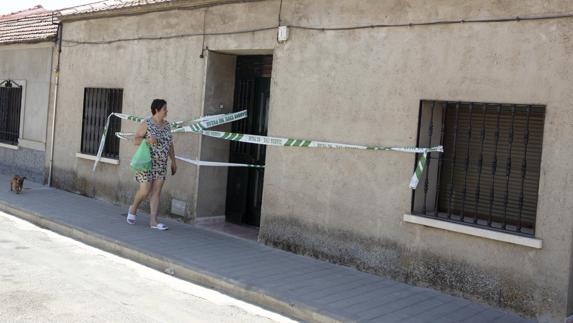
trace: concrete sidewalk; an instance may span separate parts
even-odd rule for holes
[[[429,289],[415,287],[353,269],[278,250],[250,241],[202,229],[168,219],[162,219],[171,229],[164,232],[148,229],[146,215],[139,215],[137,225],[132,226],[125,223],[125,209],[104,202],[29,182],[25,182],[25,190],[19,196],[9,191],[8,177],[0,176],[0,196],[0,209],[38,225],[110,252],[184,279],[216,289],[233,296],[300,320],[326,322],[338,321],[409,322],[530,322],[519,316]]]

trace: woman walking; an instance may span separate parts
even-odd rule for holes
[[[166,177],[168,158],[171,158],[171,171],[173,176],[177,169],[170,124],[165,120],[168,111],[166,101],[161,99],[154,99],[151,105],[152,116],[145,119],[138,128],[134,139],[135,145],[140,145],[143,140],[146,140],[150,147],[152,163],[151,169],[147,171],[137,172],[135,176],[136,180],[139,184],[139,189],[135,195],[133,203],[128,210],[127,222],[135,225],[137,210],[140,204],[145,198],[150,197],[150,215],[149,222],[151,229],[164,230],[169,229],[166,225],[157,222],[157,215],[159,204],[161,191]]]

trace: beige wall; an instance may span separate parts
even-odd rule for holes
[[[402,278],[472,293],[480,289],[484,296],[504,305],[529,313],[560,313],[554,317],[565,317],[572,220],[570,216],[570,176],[562,176],[571,172],[571,142],[564,138],[571,137],[572,105],[571,82],[573,75],[571,68],[573,44],[567,35],[573,26],[572,19],[494,24],[473,24],[334,32],[291,30],[291,40],[276,48],[270,122],[270,134],[352,143],[404,145],[414,145],[416,140],[419,100],[426,99],[547,104],[536,237],[543,239],[544,249],[538,250],[402,223],[401,215],[410,211],[411,191],[406,187],[415,161],[412,155],[385,153],[325,151],[311,153],[303,150],[270,148],[267,159],[262,236],[271,243]],[[375,17],[392,17],[377,23],[484,16],[498,16],[558,11],[565,8],[565,1],[541,8],[533,1],[530,8],[523,5],[502,7],[480,4],[481,12],[469,5],[455,6],[453,2],[431,3],[435,8],[448,7],[449,13],[432,10],[410,3],[404,8],[393,8],[368,2],[368,14],[349,6],[332,7],[332,11],[313,10],[311,16],[300,13],[310,9],[300,1],[284,7],[286,24],[329,25],[350,25],[374,22]],[[446,279],[442,271],[454,271],[458,274]],[[312,6],[326,6],[326,1],[315,1]]]
[[[94,162],[74,157],[80,151],[83,92],[85,87],[123,88],[123,112],[142,116],[150,114],[149,107],[152,99],[158,97],[167,99],[170,112],[168,120],[189,120],[203,115],[203,100],[207,103],[205,107],[207,114],[212,108],[209,102],[215,98],[204,97],[205,86],[214,86],[204,84],[207,58],[200,58],[203,41],[202,36],[169,39],[157,41],[142,40],[99,45],[79,45],[67,42],[71,40],[94,42],[125,38],[148,37],[202,32],[204,14],[208,15],[205,24],[207,32],[219,32],[222,18],[232,28],[252,28],[260,23],[267,26],[275,23],[275,18],[259,19],[278,9],[278,2],[257,4],[250,3],[197,10],[187,10],[152,13],[136,16],[79,21],[64,24],[60,88],[58,103],[54,160],[54,185],[81,193],[127,204],[132,198],[137,186],[128,165],[135,148],[127,142],[120,143],[120,165],[99,164],[96,174],[89,171]],[[161,211],[167,213],[171,198],[186,201],[188,220],[196,217],[197,197],[197,168],[178,161],[178,176],[167,181],[161,201]],[[275,31],[234,36],[215,36],[204,41],[210,48],[217,49],[219,40],[228,48],[236,50],[268,49],[274,47]],[[179,134],[174,137],[177,155],[199,159],[199,136]],[[121,131],[135,131],[135,124],[123,121]],[[222,208],[207,210],[205,214],[213,215]],[[220,191],[221,184],[214,188]]]
[[[61,74],[54,158],[54,183],[58,186],[126,204],[132,199],[137,185],[129,168],[129,161],[136,148],[126,140],[120,143],[120,165],[100,164],[96,173],[90,172],[93,162],[75,157],[76,152],[80,152],[83,97],[85,87],[123,88],[123,113],[145,116],[150,115],[150,103],[155,98],[164,98],[168,101],[169,120],[189,120],[201,115],[204,68],[205,61],[199,57],[201,50],[201,38],[191,38],[183,40],[177,39],[157,41],[144,41],[91,46],[70,46],[64,42],[61,57]],[[90,40],[142,35],[167,29],[180,32],[202,25],[202,13],[197,11],[181,13],[160,13],[144,19],[132,17],[111,21],[104,19],[93,21],[82,21],[64,25],[63,39]],[[166,183],[161,205],[162,212],[166,211],[172,198],[185,201],[188,205],[194,205],[196,171],[194,167],[179,162],[178,176],[169,179]],[[176,134],[174,139],[177,155],[198,159],[198,136]],[[135,131],[136,124],[122,120],[122,131]]]
[[[20,120],[20,136],[18,142],[18,150],[0,147],[0,172],[11,175],[17,174],[42,183],[45,179],[45,159],[48,113],[50,105],[51,91],[52,66],[55,55],[55,47],[53,42],[43,42],[35,44],[17,44],[0,46],[0,80],[9,79],[18,81],[24,86]]]
[[[260,238],[263,242],[411,282],[436,287],[522,312],[544,321],[561,320],[566,314],[572,242],[571,193],[573,178],[571,128],[573,121],[572,19],[499,23],[465,24],[338,31],[311,31],[291,28],[289,41],[277,45],[275,31],[206,37],[205,44],[212,50],[274,50],[269,135],[371,145],[415,145],[420,99],[543,104],[547,105],[536,230],[536,237],[543,240],[543,249],[535,249],[404,223],[401,219],[410,209],[412,191],[408,187],[415,156],[408,154],[362,151],[320,150],[268,147]],[[133,41],[101,45],[81,45],[63,48],[56,148],[56,183],[63,187],[127,204],[136,186],[127,165],[134,148],[122,141],[119,166],[102,165],[94,175],[89,170],[91,162],[74,158],[80,144],[83,87],[94,86],[124,88],[124,112],[145,115],[152,97],[165,97],[169,103],[171,120],[199,117],[205,97],[206,60],[199,58],[202,41],[201,36],[167,40]],[[570,1],[403,1],[371,1],[285,0],[282,11],[283,24],[327,27],[485,17],[528,15],[572,11]],[[204,11],[182,10],[131,16],[64,23],[64,40],[104,40],[201,32]],[[208,32],[239,30],[277,25],[278,0],[210,7],[205,20]],[[164,211],[171,196],[196,205],[198,178],[194,166],[180,164],[180,175],[168,180],[162,204]],[[188,134],[176,136],[176,148],[181,155],[198,158],[199,137]],[[123,121],[122,131],[134,130],[135,125]],[[203,145],[201,156],[209,156],[208,145]],[[188,215],[195,216],[198,210],[191,208]]]
[[[212,115],[233,112],[233,103],[236,60],[236,55],[220,54],[213,52],[208,52],[207,57],[208,66],[205,78],[205,96],[204,109],[205,115]],[[198,201],[196,211],[196,217],[225,216],[225,211],[227,180],[227,167],[202,167],[199,174]],[[229,160],[229,142],[209,137],[201,138],[201,160],[210,161],[220,161],[225,162]],[[230,131],[230,124],[219,128],[224,131]]]
[[[34,147],[36,151],[45,149],[46,135],[46,129],[48,110],[48,103],[50,92],[50,85],[52,58],[55,45],[51,42],[29,45],[21,44],[0,46],[0,80],[8,79],[25,81],[25,96],[22,108],[24,113],[21,117],[23,120],[22,139],[39,143]]]

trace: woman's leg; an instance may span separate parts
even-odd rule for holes
[[[157,179],[152,182],[151,188],[150,207],[150,225],[153,226],[157,225],[157,215],[159,204],[161,191],[164,183],[164,179]]]
[[[141,182],[138,190],[134,198],[134,200],[129,210],[131,214],[135,215],[140,204],[143,200],[145,200],[150,193],[151,192],[152,184],[151,182]]]

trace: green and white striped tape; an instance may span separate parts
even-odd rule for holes
[[[286,138],[254,135],[218,131],[202,130],[196,130],[189,127],[183,127],[175,130],[172,132],[189,132],[200,133],[207,136],[227,140],[264,145],[277,146],[302,147],[313,148],[355,149],[381,151],[393,151],[411,153],[443,152],[443,146],[437,146],[429,148],[407,147],[373,146],[369,146],[326,142],[303,139]]]
[[[195,160],[182,157],[178,156],[174,156],[178,159],[191,164],[198,166],[221,167],[236,167],[259,168],[263,168],[266,166],[262,165],[250,164],[232,163],[220,162],[207,161]],[[135,133],[128,133],[116,132],[115,135],[119,138],[125,140],[131,140]]]
[[[176,157],[176,158],[183,161],[197,166],[226,167],[237,167],[258,168],[262,168],[266,167],[264,165],[246,164],[233,163],[217,162],[208,161],[194,160],[177,156]]]
[[[189,132],[200,133],[207,136],[233,141],[266,145],[279,146],[318,148],[351,149],[356,149],[382,151],[392,151],[412,153],[418,153],[422,154],[419,159],[416,166],[415,171],[411,178],[409,186],[412,190],[416,188],[421,177],[427,161],[427,154],[433,152],[443,152],[443,146],[437,146],[428,148],[408,147],[371,146],[356,145],[325,142],[302,139],[285,138],[253,135],[227,132],[204,130],[196,130],[196,128],[187,127],[183,127],[174,131],[178,132]]]
[[[302,139],[275,137],[206,130],[209,128],[245,118],[247,114],[246,110],[240,112],[208,116],[188,122],[181,121],[173,123],[172,133],[184,133],[188,132],[200,134],[211,137],[225,140],[264,145],[277,146],[314,148],[345,149],[354,149],[380,151],[391,151],[422,154],[418,160],[414,173],[411,178],[409,187],[415,189],[419,182],[427,162],[427,154],[433,152],[443,152],[443,146],[438,146],[426,148],[412,147],[372,146],[336,143]],[[229,163],[210,162],[184,159],[177,157],[177,158],[200,166],[202,162],[206,166],[210,163],[210,166],[245,167],[265,167],[260,165],[237,164],[233,166]],[[108,117],[104,131],[100,145],[100,149],[103,151],[102,145],[105,141],[105,136],[110,117],[114,115],[123,119],[140,122],[144,120],[143,118],[122,114],[113,114]],[[123,139],[127,139],[134,133],[118,133],[115,135]],[[94,164],[94,170],[99,159],[97,158]],[[98,150],[98,157],[102,155]],[[185,123],[189,123],[188,125],[184,126]]]
[[[246,118],[247,116],[247,110],[237,112],[228,114],[222,114],[202,117],[191,121],[178,121],[169,123],[173,129],[177,129],[183,127],[184,124],[191,124],[185,127],[199,127],[199,129],[205,129],[219,125]],[[104,148],[110,120],[113,115],[121,119],[138,122],[139,123],[143,122],[146,118],[120,113],[112,113],[107,117],[102,136],[98,149],[98,150],[92,171],[94,172],[101,158]]]
[[[134,138],[135,133],[120,132],[116,132],[115,134],[119,139],[128,140],[128,141],[132,139],[133,136]]]
[[[427,163],[427,153],[423,153],[419,158],[417,162],[417,167],[416,165],[415,171],[412,177],[411,178],[409,186],[412,189],[416,189],[417,186],[419,182],[425,167]]]

